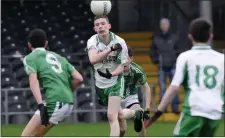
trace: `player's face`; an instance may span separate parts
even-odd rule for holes
[[[124,71],[128,71],[130,68],[130,63],[133,61],[133,57],[130,57],[128,61],[124,66]]]
[[[126,62],[128,63],[125,63],[124,67],[124,71],[128,71],[130,68],[130,62]]]
[[[160,27],[163,32],[168,32],[169,28],[169,24],[167,23],[162,23],[161,22]]]
[[[111,26],[105,18],[100,18],[94,21],[94,28],[95,32],[102,36],[110,34],[109,33],[109,29],[111,29]]]

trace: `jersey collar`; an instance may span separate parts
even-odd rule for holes
[[[39,50],[46,51],[46,49],[44,48],[35,48],[32,52]]]
[[[110,39],[109,43],[105,43],[99,36],[98,34],[97,36],[97,40],[98,42],[102,42],[103,44],[108,45],[111,41],[115,39],[115,34],[111,32],[109,32],[109,35]]]
[[[191,48],[194,50],[207,50],[212,49],[211,46],[207,45],[203,46],[204,45],[201,46],[199,45],[195,45]]]

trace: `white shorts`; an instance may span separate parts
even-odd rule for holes
[[[135,95],[131,95],[122,100],[121,105],[122,108],[130,108],[128,107],[134,104],[139,104],[139,101],[138,96],[136,93]]]
[[[71,114],[73,110],[73,104],[59,102],[58,101],[54,107],[54,112],[52,113],[50,118],[49,121],[54,124],[57,124]],[[35,113],[36,115],[40,115],[40,111],[38,109]]]

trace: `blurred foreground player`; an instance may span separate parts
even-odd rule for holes
[[[151,91],[149,86],[147,82],[147,77],[142,67],[137,64],[134,62],[133,61],[133,54],[131,48],[128,48],[129,62],[125,65],[124,70],[125,88],[124,93],[124,97],[122,101],[122,107],[125,108],[134,110],[138,110],[142,109],[139,102],[138,95],[137,85],[141,85],[141,87],[143,90],[145,97],[145,103],[144,118],[147,119],[149,118],[150,110],[149,112],[150,107]],[[120,123],[120,136],[124,136],[127,128],[126,120],[121,120]],[[143,127],[141,132],[139,132],[139,136],[145,136],[146,134],[144,127]]]
[[[189,136],[200,137],[198,136],[209,137],[213,136],[220,123],[222,116],[224,101],[224,55],[213,50],[211,48],[208,43],[212,40],[213,36],[211,32],[212,27],[210,23],[203,19],[199,18],[192,21],[189,30],[189,37],[194,45],[191,50],[184,52],[178,57],[176,65],[176,71],[175,75],[171,84],[167,90],[158,108],[158,110],[151,119],[144,122],[146,127],[152,124],[158,117],[162,115],[164,111],[181,84],[183,84],[185,91],[185,99],[183,107],[183,111],[174,130],[174,136],[180,136],[185,137]]]
[[[63,57],[53,52],[45,50],[48,44],[46,34],[43,30],[39,29],[35,29],[30,32],[28,39],[28,47],[33,51],[25,57],[23,62],[25,67],[26,72],[29,76],[30,87],[35,99],[38,104],[38,109],[33,116],[23,131],[21,136],[44,136],[48,131],[51,128],[56,124],[57,124],[61,121],[66,117],[70,115],[73,109],[74,97],[71,82],[72,80],[78,84],[83,81],[83,78],[79,72]],[[40,89],[41,86],[43,88],[45,101],[43,101]]]
[[[121,98],[123,97],[124,89],[124,76],[123,78],[124,65],[128,60],[127,46],[124,40],[118,36],[108,30],[112,29],[107,16],[96,16],[94,20],[94,29],[97,34],[93,35],[87,42],[87,47],[89,59],[94,68],[94,76],[95,80],[96,90],[100,103],[108,106],[107,116],[110,126],[110,136],[119,136],[120,130],[118,119],[125,118],[130,118],[135,116],[134,123],[135,121],[135,130],[140,131],[142,127],[143,112],[139,110],[135,111],[130,109],[122,110],[121,105]],[[100,75],[105,73],[106,71],[107,75],[103,77]]]

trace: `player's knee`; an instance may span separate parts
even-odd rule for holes
[[[118,120],[120,121],[124,121],[122,120],[126,119],[124,115],[121,113],[118,114]]]
[[[118,116],[117,114],[107,114],[108,120],[110,122],[115,122],[113,121],[117,120]]]

